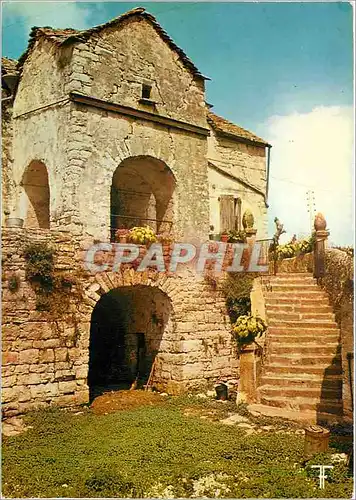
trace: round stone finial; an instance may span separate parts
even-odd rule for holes
[[[314,227],[316,231],[326,230],[326,226],[327,224],[324,216],[322,213],[318,212],[315,217],[314,222]]]
[[[246,209],[243,215],[242,219],[242,223],[245,230],[248,229],[252,229],[254,225],[254,217],[252,211],[248,209]]]

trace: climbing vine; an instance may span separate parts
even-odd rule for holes
[[[45,311],[52,314],[57,318],[69,312],[72,301],[79,292],[75,295],[75,288],[79,289],[77,277],[72,273],[56,271],[55,266],[55,249],[46,243],[34,243],[27,246],[24,251],[24,255],[26,262],[26,278],[31,284],[36,294],[36,309],[40,311]]]
[[[237,273],[228,273],[227,277],[221,282],[221,290],[225,298],[228,312],[231,322],[235,323],[239,317],[250,314],[251,310],[251,304],[250,295],[254,280],[258,275],[257,273],[243,272]]]

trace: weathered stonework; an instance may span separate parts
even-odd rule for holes
[[[231,228],[220,227],[219,201],[221,196],[230,195],[241,200],[239,229],[242,230],[241,216],[246,210],[250,210],[255,217],[257,233],[257,239],[267,238],[267,209],[266,190],[267,186],[266,169],[266,148],[270,146],[266,143],[255,142],[258,138],[249,133],[250,139],[239,136],[239,128],[209,112],[209,122],[211,133],[208,139],[208,172],[210,207],[210,224],[214,233],[219,233]],[[219,128],[221,121],[224,128]]]
[[[236,377],[238,365],[223,297],[203,277],[190,270],[172,275],[153,271],[139,272],[129,267],[120,273],[104,272],[91,275],[83,271],[84,253],[94,241],[112,241],[117,229],[146,224],[175,241],[206,241],[219,209],[214,198],[216,193],[233,193],[242,198],[242,207],[253,209],[259,238],[266,232],[266,205],[265,142],[255,144],[254,135],[242,130],[226,145],[208,119],[203,76],[150,15],[142,9],[136,9],[105,25],[81,32],[37,27],[32,31],[28,49],[17,65],[19,76],[17,88],[8,100],[3,118],[3,181],[4,213],[11,218],[24,219],[24,229],[4,229],[3,234],[3,397],[5,414],[15,414],[39,405],[55,404],[68,405],[88,401],[93,352],[92,343],[96,333],[92,315],[102,320],[101,304],[116,308],[115,299],[128,305],[121,311],[125,328],[125,350],[112,357],[126,371],[132,370],[138,355],[138,334],[144,333],[147,360],[156,359],[153,385],[172,394],[211,386],[219,378]],[[76,277],[73,294],[66,312],[42,312],[37,309],[35,292],[27,280],[23,251],[27,243],[45,240],[55,247],[56,269]],[[211,158],[220,165],[227,162],[226,172],[213,172],[209,164]],[[17,281],[20,287],[14,290],[10,284]],[[226,178],[227,171],[239,178]],[[208,155],[212,143],[215,153]],[[214,195],[212,183],[218,186]]]
[[[126,269],[122,272],[105,272],[92,275],[83,272],[82,245],[70,233],[38,230],[5,229],[3,233],[4,253],[3,276],[3,409],[8,416],[37,406],[50,404],[71,405],[89,401],[88,373],[90,330],[93,310],[102,296],[113,290],[127,290],[135,296],[135,287],[146,287],[146,300],[138,305],[141,312],[147,310],[145,305],[157,295],[164,296],[171,306],[157,304],[154,315],[169,315],[162,331],[149,329],[144,317],[138,316],[136,310],[131,322],[131,331],[142,331],[144,325],[148,332],[148,344],[157,344],[151,349],[157,351],[157,362],[153,383],[159,389],[174,394],[211,387],[219,378],[237,377],[238,362],[231,336],[229,320],[226,314],[224,300],[203,277],[189,272],[173,275],[151,271],[138,272],[133,269]],[[36,294],[25,277],[25,262],[22,252],[28,242],[48,241],[56,248],[56,269],[78,276],[76,288],[81,293],[79,302],[73,298],[68,312],[59,316],[36,310]],[[21,282],[17,291],[10,291],[8,281],[14,272]]]
[[[341,338],[341,348],[343,375],[343,406],[345,416],[353,419],[353,397],[352,390],[354,386],[354,374],[353,370],[354,362],[354,327],[353,323],[354,311],[354,285],[353,278],[354,274],[353,263],[353,258],[344,252],[337,249],[326,249],[325,256],[325,275],[321,280],[321,285],[327,292],[335,314],[335,318],[340,328]]]

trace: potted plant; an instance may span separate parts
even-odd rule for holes
[[[144,226],[146,227],[135,227],[130,230],[128,236],[128,240],[133,243],[138,244],[145,245],[153,243],[157,241],[157,238],[154,232],[149,226]]]
[[[246,231],[232,230],[228,232],[228,242],[231,243],[246,243]]]
[[[233,333],[237,342],[240,347],[250,344],[255,341],[256,338],[261,336],[265,332],[267,328],[267,324],[261,317],[250,314],[239,317],[233,325]]]
[[[129,234],[129,230],[125,228],[119,228],[121,229],[117,229],[115,233],[115,240],[120,243],[125,243],[127,242],[127,238]]]
[[[233,325],[233,334],[237,342],[240,358],[240,380],[239,397],[243,397],[249,403],[256,401],[258,383],[260,372],[262,348],[254,339],[261,336],[266,330],[267,326],[264,320],[260,317],[256,315],[248,314],[239,317]]]
[[[220,241],[223,242],[227,243],[229,239],[229,235],[227,230],[226,229],[221,233],[220,237]]]

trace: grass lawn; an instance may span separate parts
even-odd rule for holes
[[[180,497],[274,498],[278,497],[301,498],[350,498],[352,494],[352,480],[345,465],[336,463],[324,490],[319,490],[315,472],[307,466],[302,466],[304,437],[295,426],[273,420],[274,430],[267,429],[247,434],[243,426],[221,424],[219,420],[232,410],[231,404],[219,404],[214,401],[199,401],[195,398],[174,398],[157,396],[158,404],[145,405],[105,414],[99,414],[88,408],[82,408],[79,414],[71,410],[57,410],[33,412],[25,417],[25,423],[33,427],[17,436],[3,438],[3,465],[2,494],[7,497]],[[332,464],[330,454],[343,450],[335,439],[330,453],[314,458],[312,464]],[[272,421],[260,422],[261,427]]]

